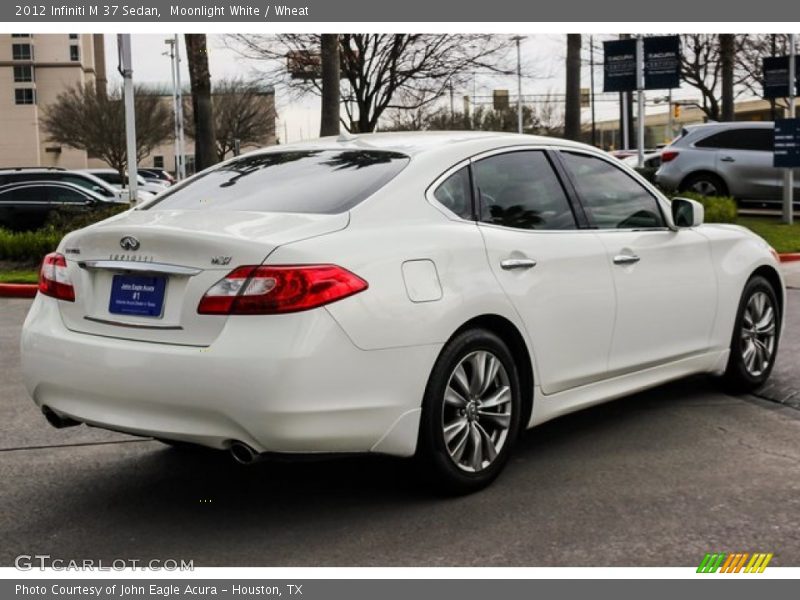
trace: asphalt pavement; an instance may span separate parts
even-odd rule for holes
[[[504,475],[490,489],[460,498],[438,498],[417,481],[410,461],[371,457],[300,463],[260,463],[247,468],[233,463],[227,455],[211,451],[180,451],[152,441],[81,427],[59,430],[49,427],[21,387],[17,338],[29,301],[0,299],[0,538],[0,566],[10,566],[18,554],[46,554],[63,559],[193,559],[195,566],[693,566],[709,551],[775,552],[772,565],[800,567],[800,409],[752,396],[724,395],[711,378],[695,377],[561,418],[524,434]],[[796,352],[800,343],[800,290],[789,290],[789,327],[775,372],[776,390],[800,389]]]

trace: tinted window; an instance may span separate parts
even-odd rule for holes
[[[468,167],[464,167],[447,178],[443,183],[439,185],[434,193],[436,200],[455,214],[465,219],[472,219],[471,192],[471,186]]]
[[[122,185],[123,183],[122,177],[118,173],[114,172],[98,172],[93,174],[104,181],[113,185]]]
[[[409,161],[408,156],[391,152],[353,149],[349,150],[305,150],[264,153],[236,158],[172,188],[145,209],[169,209],[228,210],[333,214],[348,210],[388,183]]]
[[[664,221],[656,199],[643,187],[631,177],[619,168],[599,158],[585,155],[563,152],[562,155],[568,168],[572,175],[591,224],[602,229],[631,229],[663,227]]]
[[[85,203],[88,199],[88,197],[73,189],[56,185],[49,187],[49,199],[51,202],[64,203]]]
[[[5,202],[13,202],[17,203],[32,202],[47,202],[46,191],[43,187],[40,186],[36,187],[29,187],[17,188],[0,193],[0,201]]]
[[[474,163],[473,171],[478,192],[480,217],[482,221],[510,227],[526,229],[574,229],[576,224],[565,193],[544,152],[540,151],[522,151],[492,156]]]
[[[744,128],[740,129],[728,130],[714,134],[695,143],[695,147],[706,148],[716,148],[738,150],[773,151],[774,142],[772,129],[767,129]]]

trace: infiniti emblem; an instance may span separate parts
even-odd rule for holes
[[[120,245],[123,250],[130,251],[135,251],[139,249],[140,243],[138,239],[132,236],[125,236],[120,239]]]

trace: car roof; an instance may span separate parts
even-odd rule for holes
[[[734,121],[732,122],[712,122],[699,124],[689,125],[684,128],[688,131],[696,131],[700,132],[711,131],[721,131],[731,129],[741,129],[745,128],[762,129],[774,129],[774,121]]]
[[[331,150],[358,149],[397,152],[410,156],[416,156],[456,146],[484,146],[488,149],[496,147],[519,145],[555,145],[579,148],[588,148],[585,144],[570,141],[559,138],[511,133],[464,131],[427,131],[423,132],[386,132],[362,134],[344,134],[337,137],[325,137],[313,140],[255,150],[249,154],[258,154],[264,152],[277,152],[289,150]]]
[[[5,184],[0,187],[0,191],[12,190],[18,188],[45,186],[43,187],[63,187],[72,189],[104,201],[108,201],[104,197],[87,188],[69,182],[57,180],[26,180]]]

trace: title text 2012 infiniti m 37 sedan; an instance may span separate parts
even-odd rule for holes
[[[520,431],[556,416],[694,373],[719,374],[739,391],[761,385],[772,370],[781,330],[784,294],[775,254],[763,240],[739,226],[702,224],[703,206],[688,200],[670,201],[624,165],[587,146],[550,138],[486,133],[419,133],[346,136],[258,151],[214,166],[134,209],[66,236],[42,266],[40,286],[22,333],[23,372],[28,391],[53,425],[86,424],[165,440],[227,449],[242,463],[270,453],[378,453],[417,458],[436,481],[457,492],[478,489],[498,476]]]

